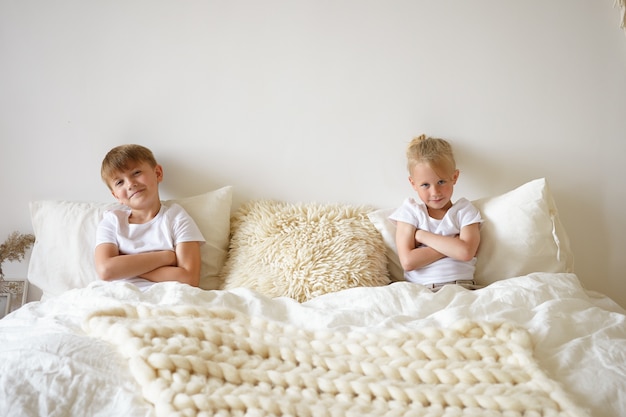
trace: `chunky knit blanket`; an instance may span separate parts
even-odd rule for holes
[[[559,385],[544,374],[533,359],[531,339],[526,331],[507,323],[479,323],[462,320],[449,328],[324,330],[311,331],[257,317],[251,317],[232,310],[188,306],[160,307],[128,307],[98,311],[88,318],[84,327],[88,333],[114,344],[129,362],[131,373],[141,387],[145,400],[154,405],[157,416],[211,416],[215,415],[254,416],[507,416],[581,416],[586,415],[573,404]]]

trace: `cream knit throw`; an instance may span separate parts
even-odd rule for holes
[[[155,407],[157,416],[348,416],[584,416],[559,386],[542,372],[533,359],[530,337],[526,331],[506,323],[497,324],[462,321],[449,328],[389,329],[309,331],[230,310],[187,306],[165,308],[129,307],[98,311],[88,318],[85,328],[88,333],[113,343],[129,362],[131,372],[141,387],[144,398]]]

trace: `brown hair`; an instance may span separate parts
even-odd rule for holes
[[[411,141],[406,151],[407,161],[407,168],[410,174],[414,166],[419,163],[427,163],[440,177],[444,178],[453,174],[456,169],[456,164],[451,145],[444,139],[428,137],[423,134]]]
[[[127,144],[118,146],[110,150],[106,155],[102,162],[101,171],[101,176],[104,182],[109,186],[108,182],[114,175],[116,173],[124,171],[133,163],[147,162],[151,167],[155,167],[157,164],[156,160],[151,150],[143,146],[134,144]]]

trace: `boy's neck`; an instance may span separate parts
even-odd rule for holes
[[[449,202],[446,206],[439,209],[434,209],[430,207],[427,206],[428,215],[432,218],[438,220],[440,220],[444,218],[447,212],[452,206],[452,202]]]
[[[154,219],[159,212],[161,208],[161,204],[159,201],[159,204],[149,209],[143,210],[139,210],[131,209],[131,212],[128,218],[129,224],[141,224],[146,223]]]

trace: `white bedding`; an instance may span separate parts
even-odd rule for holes
[[[340,330],[375,328],[421,329],[427,326],[447,327],[461,319],[492,322],[509,321],[526,328],[532,337],[536,361],[549,377],[559,382],[575,403],[595,417],[626,416],[626,312],[607,297],[584,290],[574,274],[539,273],[496,282],[481,290],[471,291],[451,286],[434,293],[418,285],[400,282],[383,287],[350,289],[321,296],[302,304],[288,298],[269,299],[249,290],[207,291],[175,283],[156,284],[144,293],[127,284],[92,283],[88,288],[71,290],[48,300],[28,304],[0,321],[0,414],[9,416],[151,416],[155,413],[143,399],[138,385],[131,377],[127,363],[111,344],[85,335],[85,318],[95,310],[128,304],[153,306],[192,305],[206,307],[228,307],[253,316],[295,325],[310,330],[329,328]]]

